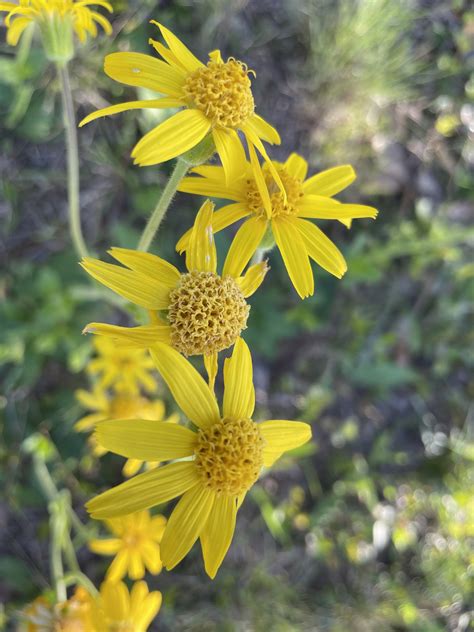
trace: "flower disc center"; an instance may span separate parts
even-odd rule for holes
[[[238,495],[248,490],[254,484],[258,477],[263,464],[263,456],[264,440],[257,425],[251,419],[224,419],[207,429],[201,429],[198,434],[198,439],[195,451],[195,462],[204,485],[216,492],[231,495]]]
[[[287,194],[286,203],[282,193],[275,182],[266,164],[262,166],[263,173],[270,196],[272,211],[272,217],[277,217],[283,215],[297,215],[297,209],[296,204],[303,195],[302,184],[301,180],[289,174],[285,167],[275,165]],[[253,180],[248,180],[246,194],[248,207],[259,217],[266,219],[266,212],[264,208],[262,199],[255,181]]]
[[[190,103],[203,112],[212,122],[214,126],[237,128],[253,114],[255,108],[247,66],[241,62],[231,58],[225,63],[213,61],[209,61],[206,67],[200,68],[189,75],[186,80],[183,89]]]
[[[178,284],[170,293],[170,302],[168,316],[171,329],[171,342],[173,347],[186,356],[203,354],[208,355],[222,350],[232,345],[246,326],[250,308],[235,280],[230,275],[223,278],[214,273],[194,271],[182,275]]]

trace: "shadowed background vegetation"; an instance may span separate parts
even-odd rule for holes
[[[473,626],[474,444],[472,397],[473,221],[472,168],[474,160],[473,53],[474,15],[462,0],[186,0],[128,2],[114,1],[114,39],[99,38],[82,50],[71,68],[78,115],[137,94],[107,78],[102,71],[103,55],[116,49],[149,52],[146,39],[155,32],[148,20],[155,17],[176,32],[202,59],[215,47],[246,62],[258,74],[253,86],[258,111],[279,129],[283,142],[271,155],[282,160],[294,149],[310,160],[310,172],[350,162],[359,176],[344,197],[380,208],[378,220],[356,220],[352,229],[320,222],[347,257],[349,270],[342,282],[317,269],[315,296],[302,302],[292,288],[277,252],[270,255],[271,273],[253,299],[247,339],[254,355],[258,418],[304,419],[313,425],[314,443],[301,449],[298,460],[284,459],[254,487],[239,514],[236,537],[214,583],[205,576],[198,548],[172,573],[165,572],[148,583],[164,592],[164,606],[153,629],[197,631],[344,631],[349,624],[354,632],[464,632]],[[82,274],[68,238],[61,110],[56,76],[36,43],[11,50],[0,35],[0,127],[1,317],[0,370],[2,374],[0,476],[4,499],[0,505],[0,592],[6,629],[11,613],[48,587],[48,512],[31,467],[31,451],[42,451],[59,486],[69,487],[79,514],[89,495],[121,480],[122,458],[108,455],[99,461],[90,455],[85,440],[71,428],[82,413],[73,391],[88,384],[83,370],[91,353],[91,341],[79,332],[89,320],[128,323],[133,312]],[[163,112],[128,113],[94,123],[80,131],[83,222],[87,243],[101,257],[110,245],[134,247],[171,166],[142,168],[132,167],[129,151],[141,133],[153,127]],[[152,251],[179,264],[173,245],[199,207],[196,197],[178,194]],[[107,563],[82,547],[78,553],[83,570],[99,582]],[[216,238],[221,252],[230,244],[232,229]]]

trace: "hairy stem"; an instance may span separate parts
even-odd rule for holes
[[[189,168],[189,164],[178,158],[173,171],[171,175],[145,228],[138,244],[138,250],[144,252],[148,251],[150,245],[157,233],[161,223],[172,200],[176,192],[178,186],[180,182],[185,175]]]
[[[77,135],[77,129],[74,109],[68,68],[66,64],[57,66],[58,73],[61,88],[67,157],[68,202],[70,235],[75,249],[80,258],[88,256],[88,251],[82,234],[80,212],[79,181],[79,161]]]

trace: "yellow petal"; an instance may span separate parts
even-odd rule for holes
[[[127,587],[123,582],[112,581],[108,580],[101,584],[100,589],[101,602],[103,606],[106,617],[113,621],[123,621],[128,619],[130,607],[130,598]]]
[[[223,276],[229,275],[236,279],[240,276],[243,270],[257,249],[265,233],[267,226],[267,220],[254,216],[244,222],[237,232],[229,249],[224,265],[223,272]]]
[[[176,267],[159,257],[150,253],[121,248],[112,248],[108,251],[111,256],[124,265],[133,270],[153,277],[161,283],[169,287],[170,289],[175,287],[180,278],[180,274]]]
[[[90,258],[84,258],[81,265],[93,278],[105,285],[121,296],[130,301],[148,309],[155,310],[167,309],[169,304],[169,288],[149,277],[137,272],[111,264]]]
[[[157,342],[162,342],[170,345],[170,329],[169,325],[147,325],[135,327],[125,327],[93,322],[88,324],[84,329],[83,334],[92,333],[96,335],[109,337],[131,346],[138,348],[148,348]]]
[[[183,65],[179,61],[177,57],[172,53],[170,49],[165,46],[160,42],[151,38],[149,38],[148,42],[163,59],[180,73],[184,73],[186,77],[187,72]]]
[[[163,563],[167,570],[174,568],[186,555],[190,550],[203,530],[213,505],[215,495],[213,491],[201,485],[197,486],[185,493],[176,506],[170,517],[161,544],[161,554]]]
[[[216,250],[213,233],[212,224],[214,205],[210,200],[206,200],[199,210],[196,216],[193,228],[192,228],[186,253],[186,266],[189,271],[216,272],[217,262]]]
[[[379,213],[374,207],[356,204],[343,204],[336,201],[331,198],[317,195],[304,195],[297,204],[298,210],[298,217],[305,218],[336,220],[341,220],[365,218],[375,219]]]
[[[306,160],[302,157],[296,153],[292,153],[288,158],[285,164],[287,171],[294,177],[302,181],[306,178],[307,173],[308,169],[308,164]]]
[[[118,420],[114,419],[101,422],[97,425],[95,436],[98,443],[107,450],[128,458],[139,459],[145,461],[156,461],[176,459],[192,455],[196,442],[196,434],[190,430],[180,425],[141,419],[127,420]]]
[[[265,277],[269,269],[269,267],[266,261],[263,261],[250,267],[249,267],[244,276],[238,277],[237,282],[245,298],[250,296],[259,288]]]
[[[112,562],[107,571],[106,576],[106,580],[113,582],[118,582],[127,574],[129,565],[130,556],[128,550],[120,550]]]
[[[99,421],[103,421],[106,417],[103,413],[96,413],[85,416],[79,420],[74,424],[74,430],[78,432],[86,432],[92,430],[96,425]]]
[[[280,216],[279,218],[272,220],[272,228],[276,243],[279,249],[291,280],[297,292],[302,299],[312,295],[314,292],[314,279],[305,243],[301,235],[296,224],[296,219],[289,220]]]
[[[302,237],[309,256],[315,261],[324,269],[335,276],[341,279],[347,270],[347,265],[341,252],[329,238],[316,226],[307,220],[297,218],[296,223]]]
[[[356,173],[351,165],[343,165],[326,170],[311,177],[303,184],[303,190],[305,194],[316,194],[322,196],[332,196],[338,193],[350,185],[356,178]]]
[[[245,134],[249,148],[249,154],[250,152],[250,146],[255,146],[255,147],[264,159],[275,181],[279,188],[282,192],[286,202],[286,190],[282,182],[279,174],[274,164],[270,159],[266,150],[259,137],[255,134],[251,128],[245,129]]]
[[[136,551],[131,550],[129,556],[130,554],[129,567],[129,577],[133,580],[142,579],[145,573],[145,569],[141,554]]]
[[[277,130],[260,116],[255,113],[245,124],[245,128],[249,128],[263,140],[270,143],[279,145],[281,142],[281,140]]]
[[[217,211],[214,212],[212,218],[212,229],[214,234],[245,217],[249,215],[250,213],[245,203],[235,203],[223,207]],[[192,228],[185,233],[181,237],[176,246],[176,250],[181,253],[188,248],[190,233],[191,235]]]
[[[253,384],[253,373],[252,360],[249,348],[242,338],[237,338],[231,358],[226,359],[224,365],[224,389],[223,412],[224,418],[251,418],[255,407],[255,392]]]
[[[28,17],[17,17],[11,23],[8,29],[6,39],[8,44],[12,46],[16,46],[20,38],[24,31],[33,21]],[[9,9],[1,9],[0,6],[0,10],[7,10]]]
[[[143,464],[143,461],[136,459],[127,459],[122,469],[122,473],[124,477],[129,478],[133,476],[138,473],[141,468]]]
[[[117,538],[112,538],[108,539],[94,539],[88,542],[88,546],[91,551],[97,554],[102,555],[114,555],[118,552],[122,545],[122,540]]]
[[[200,537],[205,569],[210,578],[214,579],[221,564],[231,544],[235,528],[237,510],[235,497],[222,495],[216,495],[214,504],[205,527]]]
[[[238,181],[226,183],[225,178],[225,173],[222,167],[213,167],[220,170],[220,176],[212,179],[207,177],[193,176],[186,177],[182,179],[178,187],[179,191],[198,195],[241,201],[245,200],[245,192],[242,185],[238,186]]]
[[[127,615],[127,620],[133,621],[137,627],[137,632],[145,632],[157,614],[161,606],[162,600],[162,594],[158,591],[148,592],[148,587],[145,581],[138,581],[133,586],[130,595],[130,609]]]
[[[263,454],[264,456],[264,466],[269,467],[286,451],[294,449],[302,445],[311,439],[312,433],[310,425],[303,422],[280,420],[270,420],[259,424],[258,426],[263,437],[266,443]]]
[[[180,107],[184,104],[176,99],[166,98],[151,100],[143,100],[128,102],[110,106],[96,111],[88,115],[79,124],[79,128],[99,118],[112,115],[131,110],[140,109],[152,109],[174,107]]]
[[[238,134],[232,129],[213,128],[212,134],[216,149],[222,162],[225,175],[226,184],[231,184],[241,176],[242,165],[246,163],[246,159],[245,152]]]
[[[106,56],[104,62],[104,71],[111,78],[126,85],[142,87],[163,94],[178,98],[183,96],[182,88],[185,80],[185,73],[180,72],[166,63],[146,54],[131,52],[116,52]]]
[[[158,545],[154,542],[144,542],[141,551],[143,560],[148,570],[151,574],[158,574],[162,569],[162,564],[161,560],[160,549]]]
[[[218,370],[218,353],[216,352],[209,355],[204,355],[204,363],[208,377],[209,388],[213,391],[214,389],[215,381]]]
[[[202,377],[190,363],[174,349],[159,342],[150,352],[158,370],[171,392],[176,402],[186,416],[200,428],[206,428],[220,420],[219,411],[215,397]]]
[[[164,39],[172,52],[188,72],[192,72],[204,66],[184,44],[169,30],[165,26],[154,20],[149,21],[159,28]]]
[[[160,163],[179,156],[199,143],[210,129],[210,122],[201,111],[192,109],[184,109],[165,121],[145,135],[137,144],[131,153],[136,163],[141,166],[147,166]]]
[[[266,181],[259,161],[254,148],[252,144],[249,143],[249,153],[251,161],[253,176],[263,204],[268,219],[270,219],[272,215],[272,204]]]
[[[198,484],[200,480],[194,462],[177,462],[141,474],[97,496],[88,502],[86,507],[93,518],[100,519],[109,518],[128,514],[155,506],[173,499]]]

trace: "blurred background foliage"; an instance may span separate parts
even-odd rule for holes
[[[474,14],[462,0],[211,0],[129,1],[115,1],[114,40],[99,39],[81,50],[71,69],[79,116],[135,93],[109,80],[101,71],[103,56],[111,50],[147,50],[151,16],[170,26],[202,58],[215,47],[244,61],[257,72],[254,88],[259,112],[279,128],[283,141],[272,156],[283,159],[294,149],[308,158],[313,171],[351,161],[360,176],[346,198],[379,207],[377,222],[358,220],[350,231],[341,226],[325,226],[347,257],[350,272],[340,282],[317,270],[315,297],[301,302],[290,286],[278,254],[271,254],[271,274],[253,299],[250,327],[245,336],[253,351],[259,416],[305,419],[313,424],[314,444],[301,450],[298,461],[287,458],[255,487],[239,515],[237,536],[215,582],[205,579],[198,549],[175,572],[162,574],[150,583],[163,591],[165,601],[157,629],[196,631],[339,631],[461,632],[472,628],[474,595],[474,439],[472,398],[473,220],[472,168],[474,160],[473,54]],[[23,440],[36,431],[46,439],[49,464],[58,483],[69,488],[79,511],[88,495],[120,479],[121,458],[108,455],[99,463],[89,455],[85,440],[71,430],[81,412],[73,391],[88,384],[83,369],[91,353],[90,341],[79,334],[89,320],[128,323],[127,307],[82,274],[68,240],[62,130],[57,80],[35,41],[24,40],[17,51],[0,44],[0,102],[1,332],[0,348],[2,436],[0,482],[5,495],[0,507],[0,600],[7,605],[5,617],[48,586],[47,513]],[[140,133],[150,128],[163,113],[147,111],[102,120],[80,130],[83,223],[88,244],[102,257],[110,245],[133,247],[171,166],[140,169],[133,167],[128,153]],[[153,250],[179,264],[174,248],[177,237],[191,222],[199,201],[182,193],[176,199]],[[93,579],[103,576],[104,563],[84,549],[79,552],[83,568]],[[221,252],[230,242],[231,234],[217,237]]]

